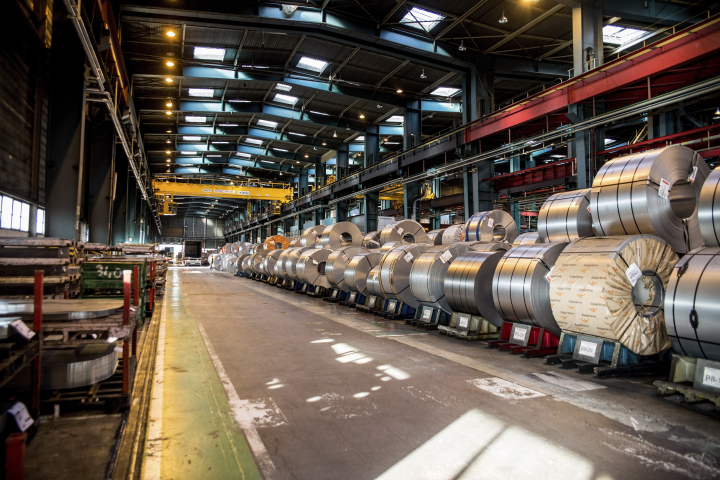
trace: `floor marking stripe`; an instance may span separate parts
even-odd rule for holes
[[[167,294],[163,301],[162,313],[160,320],[156,358],[156,363],[153,382],[153,387],[146,447],[143,478],[146,480],[160,480],[161,476],[162,419],[163,409],[163,382],[165,347],[165,325],[167,305],[169,301]]]

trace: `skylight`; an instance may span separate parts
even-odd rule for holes
[[[236,152],[236,155],[241,157],[250,158],[251,156],[252,155],[244,152]]]
[[[261,163],[267,163],[274,164],[275,162],[270,161],[266,160],[260,160]]]
[[[214,95],[214,89],[194,88],[189,88],[189,96],[194,97],[213,97]]]
[[[276,85],[276,89],[284,91],[289,91],[293,88],[291,87],[293,86],[289,85],[279,83]]]
[[[188,155],[192,155],[197,153],[198,152],[188,151],[180,151],[181,154]]]
[[[258,120],[258,125],[268,127],[273,129],[277,127],[278,123],[262,119]]]
[[[249,100],[231,99],[227,101],[231,103],[251,103],[251,101]]]
[[[188,141],[200,141],[202,137],[198,136],[182,136],[183,140]]]
[[[288,134],[298,136],[302,136],[304,137],[308,135],[296,132],[288,132]]]
[[[450,97],[454,95],[461,90],[457,88],[443,87],[439,87],[430,94],[433,95],[445,97]]]
[[[298,100],[298,98],[297,97],[281,94],[280,95],[279,93],[275,95],[274,100],[275,102],[282,103],[290,105],[294,105]]]
[[[226,49],[222,48],[218,48],[200,47],[195,46],[194,49],[194,58],[198,59],[222,61],[224,58]]]
[[[226,141],[213,141],[210,143],[215,144],[227,144],[230,142]]]
[[[330,114],[322,112],[316,111],[309,111],[309,113],[311,113],[320,115],[329,116]]]
[[[208,117],[200,116],[186,116],[185,119],[187,122],[196,123],[202,123],[206,122],[207,118]]]
[[[219,126],[230,127],[234,127],[238,126],[238,124],[228,123],[221,123],[223,124],[219,124]]]
[[[413,7],[400,21],[401,24],[406,24],[407,26],[423,30],[428,32],[442,21],[445,17],[445,16],[421,9],[417,7]]]
[[[365,137],[363,136],[359,136],[354,139],[353,138],[353,142],[363,142],[365,141]]]
[[[273,150],[283,152],[288,152],[288,150],[280,148],[273,148]]]
[[[395,115],[396,116],[392,116],[385,120],[386,123],[404,123],[404,118],[403,116]]]
[[[606,145],[611,144],[616,142],[617,140],[610,138],[605,138],[604,142],[605,144]]]
[[[298,63],[296,67],[308,70],[318,73],[322,73],[329,63],[327,62],[309,57],[302,57]]]
[[[263,141],[261,140],[256,139],[252,138],[246,138],[245,142],[257,145],[262,145]]]
[[[631,42],[649,32],[632,28],[627,28],[615,25],[607,25],[603,27],[603,41],[606,43],[621,46]]]

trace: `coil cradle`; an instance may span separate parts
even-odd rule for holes
[[[410,287],[410,273],[415,261],[430,246],[426,244],[405,244],[394,248],[381,259],[380,268],[380,286],[385,296],[389,299],[386,310],[382,316],[393,319],[405,318],[413,316],[418,305]]]
[[[380,283],[380,272],[381,266],[379,262],[377,265],[371,268],[368,274],[366,282],[366,295],[368,298],[368,306],[370,309],[374,308],[379,310],[383,310],[387,302],[387,298],[382,290]],[[371,306],[370,303],[374,297],[376,305]],[[381,257],[380,261],[382,261]]]
[[[315,291],[307,291],[308,294],[313,294],[319,296],[323,296],[327,294],[327,289],[331,287],[325,273],[326,263],[331,252],[331,250],[315,248],[306,250],[299,255],[296,267],[297,275],[301,282],[313,286]]]
[[[698,211],[699,227],[706,247],[720,247],[720,170],[715,169],[709,175],[701,189]]]
[[[443,233],[446,229],[436,229],[438,230],[434,230],[427,232],[428,237],[430,241],[429,243],[432,245],[442,245],[443,237]]]
[[[346,269],[351,259],[357,255],[370,252],[366,249],[359,246],[345,246],[332,251],[328,257],[325,270],[328,281],[333,289],[337,289],[336,297],[339,301],[340,292],[347,293],[351,291],[346,283],[345,276]],[[343,298],[346,296],[343,294]]]
[[[699,154],[684,146],[670,146],[660,149],[636,154],[611,160],[601,168],[593,182],[590,205],[593,225],[598,236],[649,234],[662,238],[678,253],[683,254],[702,245],[703,241],[698,220],[698,203],[702,186],[709,174],[709,169]],[[694,181],[689,180],[694,174]]]
[[[538,232],[528,232],[519,235],[512,243],[512,247],[528,244],[535,244],[542,243]]]
[[[315,247],[319,241],[322,234],[326,227],[325,225],[318,225],[316,226],[310,227],[303,231],[300,237],[300,246],[305,247]]]
[[[450,244],[466,240],[465,233],[466,224],[457,224],[446,228],[442,235],[442,244],[445,245],[450,245]]]
[[[368,291],[369,274],[372,269],[379,265],[383,255],[379,252],[368,252],[355,255],[349,262],[345,270],[345,283],[350,290],[350,292],[357,293],[355,302],[359,308],[371,310],[376,306],[377,299],[374,295],[372,299],[368,298],[368,304],[366,309],[363,299],[371,295]],[[370,305],[370,300],[372,300],[373,306]]]
[[[512,243],[518,235],[517,227],[514,220],[507,212],[500,210],[492,210],[474,214],[466,224],[465,231],[465,241],[500,242]]]
[[[589,210],[590,204],[591,188],[574,191],[563,192],[552,195],[545,200],[538,214],[538,227],[539,243],[547,243],[570,242],[579,238],[594,236],[592,216]]]
[[[375,249],[381,247],[380,240],[380,231],[374,231],[366,234],[363,238],[362,242],[362,246],[367,249]]]
[[[380,243],[382,247],[389,242],[402,242],[408,244],[429,244],[430,241],[423,227],[418,222],[411,220],[402,220],[385,227],[381,232],[380,237]]]
[[[321,248],[333,250],[346,246],[362,246],[363,236],[358,227],[351,222],[343,221],[327,226],[323,231],[318,244]]]

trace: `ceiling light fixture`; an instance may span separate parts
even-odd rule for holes
[[[359,118],[364,119],[365,117],[364,113],[361,112],[360,116],[359,117]]]
[[[168,155],[172,152],[170,151],[166,151],[166,155],[167,153]]]
[[[508,20],[504,13],[504,9],[503,12],[502,16],[499,20],[499,23],[504,24],[508,22]]]
[[[173,112],[167,111],[166,110],[166,115],[171,115],[172,113]]]
[[[720,107],[716,109],[715,114],[716,115],[720,115]]]
[[[338,132],[334,131],[333,136],[333,138],[337,138],[337,133]]]
[[[171,130],[167,130],[166,133],[172,133]]]
[[[304,157],[306,158],[309,158],[309,155],[307,154],[306,153]]]
[[[460,51],[465,51],[466,49],[466,47],[464,45],[464,40],[461,40],[461,43],[458,49]]]
[[[169,140],[166,140],[166,143],[169,143],[167,144],[171,143],[171,140],[167,139]]]
[[[167,108],[168,107],[172,107],[173,105],[171,101],[167,102],[169,103],[166,103]]]
[[[400,94],[404,92],[403,91],[402,89],[397,89],[396,93]]]
[[[170,61],[168,61],[167,60],[166,65],[171,67],[174,66],[174,62]]]
[[[172,37],[174,37],[176,34],[172,31],[171,30],[166,32],[167,36]]]
[[[323,141],[322,144],[322,146],[326,146],[327,145],[325,141]]]
[[[170,161],[169,157],[167,160],[166,158],[166,162],[170,162]]]
[[[171,83],[173,82],[173,79],[168,77],[168,78],[165,79],[166,82]]]
[[[421,74],[420,77],[422,79],[426,79],[427,77],[424,71],[424,69],[423,69]]]

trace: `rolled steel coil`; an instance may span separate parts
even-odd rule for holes
[[[696,249],[684,256],[674,267],[674,272],[670,276],[664,303],[665,323],[669,337],[675,351],[679,354],[692,357],[720,361],[720,302],[716,301],[720,287],[720,247]]]
[[[496,267],[492,282],[493,301],[498,312],[505,320],[541,327],[555,335],[560,335],[560,328],[555,320],[550,300],[550,283],[547,276],[567,243],[524,245],[512,248],[504,254]]]
[[[296,247],[291,247],[285,250],[282,250],[277,262],[276,267],[276,272],[277,276],[283,279],[292,279],[286,275],[286,262],[288,257],[290,253],[294,251]]]
[[[358,246],[343,246],[333,251],[328,257],[326,264],[325,271],[328,281],[333,288],[337,288],[348,293],[350,290],[345,281],[345,275],[346,269],[351,259],[355,256],[364,253],[369,253],[368,249]]]
[[[550,295],[553,314],[561,330],[572,333],[590,335],[618,341],[638,355],[649,355],[665,351],[670,345],[665,327],[663,300],[668,281],[678,257],[669,244],[660,238],[649,235],[594,237],[576,240],[569,245],[557,259],[550,280]]]
[[[272,277],[277,275],[276,268],[278,262],[281,255],[285,250],[273,250],[267,255],[263,261],[263,269],[266,274],[267,275]]]
[[[386,243],[380,248],[381,252],[386,253],[390,251],[396,247],[401,245],[404,243],[395,241],[393,242],[388,242]]]
[[[517,227],[514,220],[507,212],[500,210],[492,210],[474,214],[466,224],[465,233],[465,241],[504,242],[512,243],[518,235]]]
[[[709,175],[701,189],[698,211],[699,227],[706,247],[720,247],[720,169],[715,169]]]
[[[685,253],[704,244],[697,214],[701,188],[709,174],[709,169],[699,154],[684,146],[670,146],[660,149],[631,155],[611,160],[600,169],[593,183],[590,203],[593,224],[598,236],[610,236],[644,234],[655,235],[663,239],[678,253]],[[688,180],[695,171],[694,183]]]
[[[222,264],[222,254],[218,254],[214,256],[213,261],[213,268],[217,270],[221,270]]]
[[[249,274],[247,275],[254,273],[251,266],[252,264],[252,256],[255,254],[248,254],[248,256],[244,257],[241,262],[240,267],[244,273]]]
[[[493,297],[493,283],[489,280],[493,275],[506,250],[496,249],[498,250],[478,251],[471,250],[459,256],[449,267],[444,282],[445,299],[452,311],[477,315],[481,316],[494,325],[501,326],[503,320],[496,307]],[[488,245],[499,245],[497,244],[484,244]]]
[[[285,236],[279,235],[274,235],[267,238],[263,243],[263,248],[267,250],[278,250],[287,249],[289,246],[289,242]]]
[[[290,280],[301,281],[297,274],[297,265],[299,258],[300,254],[315,247],[297,247],[292,251],[290,252],[286,258],[285,263],[285,272],[286,278]]]
[[[381,247],[380,240],[380,231],[374,231],[369,233],[368,233],[363,237],[362,246],[368,249],[375,249]]]
[[[118,363],[118,341],[108,344],[85,344],[72,349],[47,349],[43,351],[43,361],[41,365],[41,388],[45,390],[76,388],[95,384],[110,377],[115,373]]]
[[[410,287],[410,273],[414,263],[420,255],[430,247],[428,244],[405,244],[397,247],[385,254],[380,263],[380,285],[382,290],[387,298],[400,300],[405,304],[413,308],[417,307],[418,303],[414,296]]]
[[[582,190],[563,192],[552,195],[545,200],[538,214],[538,232],[540,239],[540,243],[547,243],[570,242],[576,239],[595,236],[592,224],[592,217],[589,209],[591,189],[582,189]]]
[[[519,235],[513,242],[512,245],[514,247],[527,244],[533,244],[544,243],[540,239],[539,232],[528,232]]]
[[[268,254],[272,252],[272,250],[260,250],[254,254],[252,260],[251,267],[254,273],[259,274],[267,275],[263,267],[264,267],[263,263],[265,258]]]
[[[238,256],[234,254],[229,254],[231,255],[226,255],[226,268],[225,270],[230,273],[234,274],[236,273],[238,268],[237,265]]]
[[[326,264],[328,257],[332,250],[317,248],[311,248],[300,254],[296,268],[297,274],[301,282],[315,286],[320,286],[326,288],[330,288],[330,284],[325,274]]]
[[[302,235],[300,237],[300,246],[307,247],[315,247],[318,243],[320,239],[322,234],[326,227],[325,225],[318,225],[316,226],[310,227],[303,231]]]
[[[430,241],[423,227],[417,221],[405,219],[386,226],[381,232],[380,237],[380,242],[381,246],[388,242],[395,241],[401,241],[410,244],[429,244]]]
[[[230,249],[230,253],[237,253],[239,249],[239,245],[237,244],[240,242],[237,242],[230,244],[229,249]]]
[[[375,296],[381,298],[387,298],[380,285],[380,270],[381,266],[378,264],[372,268],[368,274],[366,282],[366,295],[371,296]]]
[[[436,230],[432,230],[428,232],[427,233],[431,245],[442,245],[443,237],[443,233],[446,229],[438,229]]]
[[[242,273],[245,272],[244,263],[247,258],[251,256],[251,254],[247,253],[241,253],[238,255],[237,266],[237,271]]]
[[[410,273],[410,285],[412,294],[418,302],[430,304],[449,313],[451,309],[446,298],[444,285],[447,271],[451,264],[461,255],[468,251],[470,245],[466,242],[456,242],[451,245],[436,245],[430,247],[419,255],[413,263]]]
[[[512,247],[509,243],[503,242],[483,243],[485,242],[467,242],[470,247],[469,249],[472,251],[483,252],[488,252],[501,251],[505,252],[511,249]]]
[[[327,226],[322,233],[319,244],[322,248],[334,250],[344,246],[362,246],[363,236],[359,228],[354,223],[347,221],[343,221]]]
[[[446,228],[443,233],[442,244],[447,245],[457,242],[466,240],[465,231],[465,224],[457,224]]]
[[[373,268],[379,265],[383,255],[378,252],[369,252],[356,255],[351,258],[345,270],[345,283],[350,291],[354,291],[364,295],[366,294],[368,281],[368,275]]]

